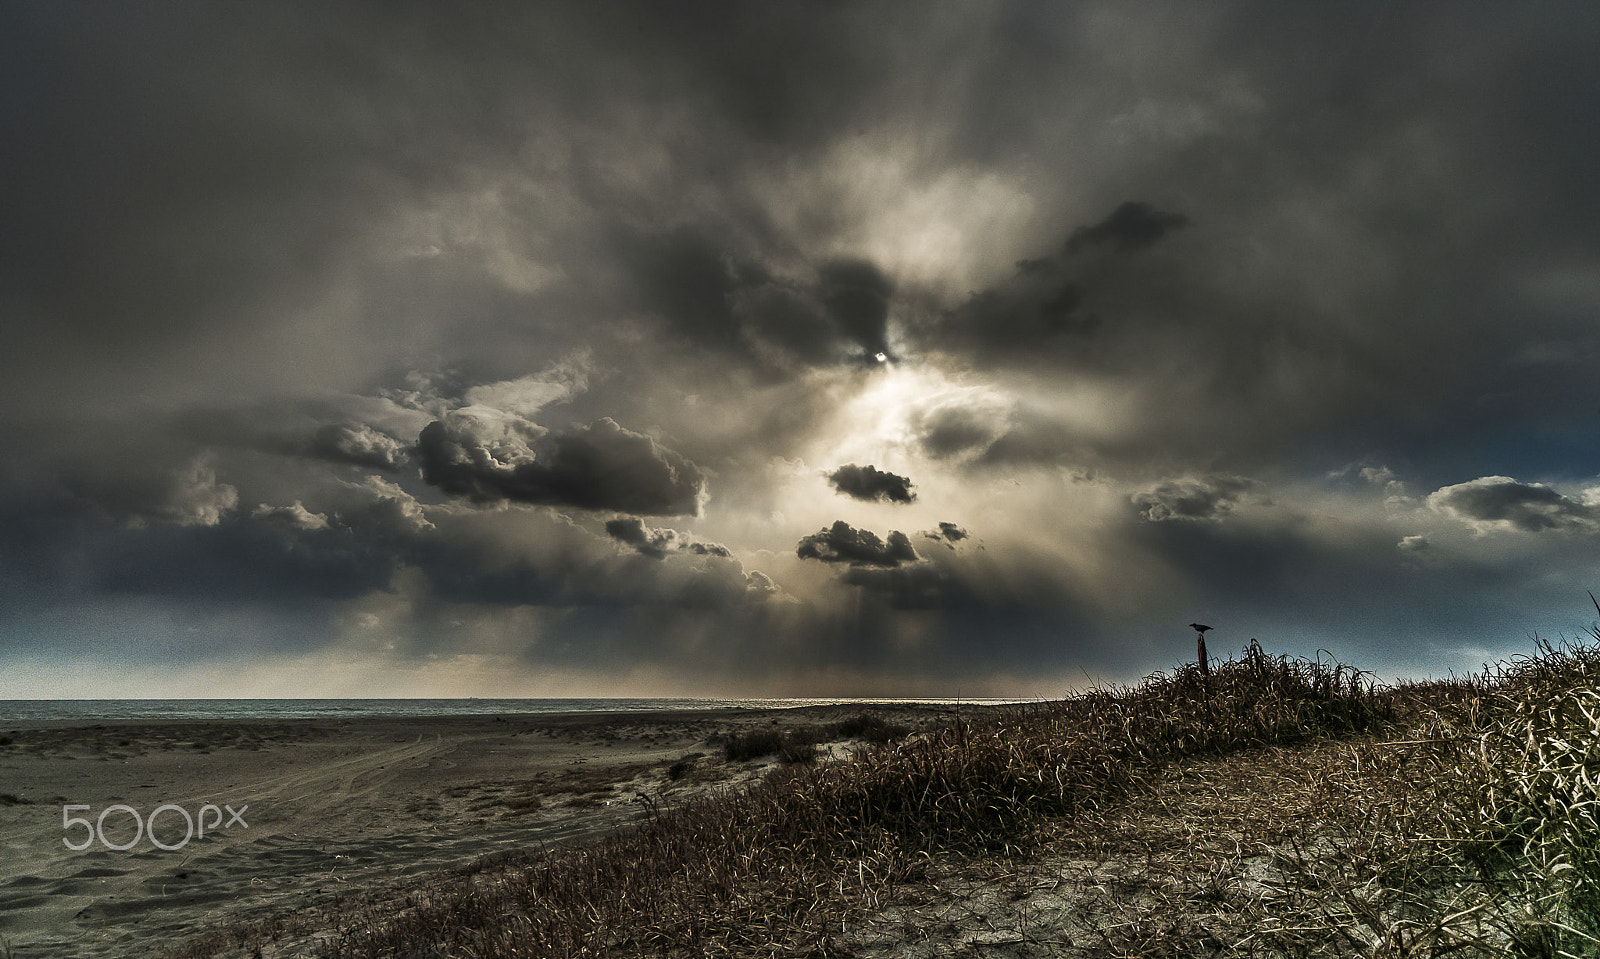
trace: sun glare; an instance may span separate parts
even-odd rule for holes
[[[931,367],[888,357],[883,353],[877,354],[878,364],[862,389],[839,413],[828,449],[821,454],[826,461],[869,463],[882,468],[907,467],[926,456],[920,445],[929,415],[953,403],[965,406],[1010,406],[992,387],[964,384]]]

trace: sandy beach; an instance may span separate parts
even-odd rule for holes
[[[831,722],[864,711],[853,705],[757,710],[301,720],[0,724],[0,954],[17,958],[153,956],[210,927],[328,905],[340,898],[398,888],[426,873],[470,864],[484,856],[592,838],[644,814],[648,803],[671,803],[707,790],[734,788],[761,775],[774,760],[724,761],[721,738],[757,728]],[[894,705],[869,711],[915,728],[940,721],[952,708]],[[141,826],[154,819],[154,837]]]

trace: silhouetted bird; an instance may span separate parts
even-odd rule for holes
[[[1199,633],[1203,634],[1204,632],[1212,629],[1212,627],[1196,623],[1192,623],[1189,625]]]

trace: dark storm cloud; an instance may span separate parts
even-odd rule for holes
[[[679,547],[675,531],[668,529],[646,529],[638,517],[628,517],[610,520],[605,523],[605,530],[611,537],[632,547],[641,554],[657,560],[664,558],[670,550]]]
[[[111,509],[101,500],[87,505],[81,493],[12,489],[13,502],[24,501],[30,518],[19,524],[0,516],[0,580],[9,566],[22,574],[28,593],[39,599],[49,597],[62,608],[92,608],[103,602],[132,604],[183,618],[185,608],[205,617],[285,617],[298,623],[277,639],[261,640],[257,652],[314,647],[328,640],[337,605],[384,592],[436,529],[413,499],[393,484],[374,476],[309,489],[320,501],[315,510],[304,503],[239,505],[239,493],[219,482],[208,464],[174,473],[179,497],[158,510],[147,500],[135,510]],[[231,509],[218,510],[214,491],[226,488]],[[25,546],[31,555],[6,555]]]
[[[873,533],[854,529],[839,521],[831,527],[801,541],[800,558],[816,558],[832,563],[849,562],[849,566],[841,572],[838,581],[875,595],[894,609],[911,610],[948,609],[958,607],[983,610],[994,602],[1005,603],[1005,596],[985,596],[959,568],[923,559],[912,550],[909,539],[897,531],[890,533],[887,542],[879,542]],[[952,523],[942,521],[936,531],[923,531],[921,537],[938,542],[952,552],[958,543],[970,537],[967,531]]]
[[[263,504],[250,513],[252,519],[270,524],[277,524],[287,529],[301,531],[326,529],[330,525],[327,516],[309,511],[300,500],[288,506],[271,506]]]
[[[489,4],[462,18],[417,4],[384,10],[291,2],[268,9],[208,10],[162,3],[136,13],[96,4],[42,8],[9,16],[0,49],[8,135],[29,146],[0,158],[8,224],[0,243],[0,352],[43,360],[6,378],[14,399],[30,399],[66,365],[100,388],[178,393],[168,374],[182,370],[199,393],[362,377],[435,342],[437,320],[454,330],[445,350],[476,353],[549,309],[615,318],[598,282],[577,293],[558,284],[535,297],[523,276],[626,277],[684,333],[717,349],[738,349],[742,328],[730,301],[756,286],[748,242],[719,229],[679,228],[678,207],[699,182],[726,193],[729,223],[759,227],[762,212],[737,196],[752,149],[793,143],[805,156],[852,116],[850,90],[893,71],[871,42],[859,42],[853,25],[882,26],[909,13],[775,7],[742,13],[713,7],[666,11],[646,3],[600,10],[585,4]],[[632,232],[662,239],[638,256],[616,240],[614,211],[631,210]],[[370,304],[371,315],[326,316],[330,295]],[[494,183],[507,166],[534,185],[527,191]],[[659,147],[668,162],[657,177],[641,175],[649,153]],[[204,351],[201,343],[249,343],[232,356]],[[318,321],[314,333],[292,322],[309,311]],[[544,322],[545,347],[563,325]],[[844,319],[871,325],[852,304]]]
[[[610,537],[631,547],[640,554],[653,559],[663,559],[673,551],[687,552],[699,556],[730,558],[732,552],[719,544],[692,540],[676,530],[647,528],[638,517],[620,517],[606,522],[604,528]]]
[[[428,597],[453,603],[492,606],[581,607],[613,601],[602,575],[604,568],[597,559],[575,550],[553,557],[506,556],[489,550],[474,539],[460,535],[428,538],[408,553],[408,560],[425,576]]]
[[[928,676],[1166,656],[1121,641],[1137,634],[1072,568],[1171,570],[1173,582],[1123,601],[1162,622],[1212,621],[1199,600],[1337,630],[1370,605],[1369,636],[1390,636],[1442,605],[1450,629],[1529,608],[1519,589],[1593,569],[1582,536],[1525,537],[1525,574],[1487,556],[1505,541],[1461,532],[1600,530],[1590,497],[1485,474],[1593,475],[1599,185],[1597,10],[1585,5],[1244,3],[540,3],[216,6],[153,4],[36,4],[7,11],[0,34],[0,109],[11,148],[0,155],[0,396],[25,429],[0,482],[0,626],[53,615],[57,634],[105,595],[170,616],[234,599],[295,633],[294,598],[427,609],[429,627],[528,604],[549,619],[526,655],[650,665],[676,657],[655,644],[668,624],[755,676],[787,640],[815,665],[897,670],[924,636]],[[976,498],[980,482],[1020,493],[984,502],[984,554],[947,529],[884,540],[841,523],[800,540],[798,555],[844,567],[836,577],[786,556],[771,578],[734,561],[801,537],[769,464],[868,456],[826,434],[877,371],[852,366],[893,344],[900,372],[951,385],[892,447],[928,503]],[[1313,477],[1362,458],[1400,464],[1431,510],[1397,500],[1383,519],[1371,491],[1336,490],[1304,525],[1340,528],[1324,542],[1270,511],[1245,475]],[[517,404],[468,396],[582,351],[593,377]],[[1029,486],[1092,472],[1113,515],[1052,516]],[[709,501],[705,529],[742,531],[732,550],[637,518],[695,513]],[[567,528],[546,510],[474,510],[440,496],[601,511]],[[396,409],[308,403],[386,391]],[[993,570],[1025,540],[1061,551]],[[115,650],[122,634],[111,620],[80,643]],[[174,415],[224,406],[211,434]],[[782,598],[794,566],[823,593]]]
[[[236,518],[211,527],[165,527],[118,535],[107,542],[96,564],[97,587],[109,592],[184,598],[204,603],[246,602],[288,606],[303,600],[349,600],[386,587],[394,567],[394,556],[304,510],[291,507],[259,510],[249,518]]]
[[[859,500],[870,502],[881,500],[905,504],[913,503],[916,498],[909,478],[885,471],[881,471],[870,465],[845,464],[827,475],[828,482],[839,492]]]
[[[731,305],[751,350],[763,364],[779,369],[825,365],[840,360],[839,337],[820,304],[807,291],[775,281],[741,288],[731,295]]]
[[[409,461],[411,446],[389,435],[364,424],[329,424],[318,428],[305,448],[307,455],[333,462],[344,463],[390,472],[401,470]]]
[[[983,598],[974,593],[970,585],[948,570],[928,564],[891,568],[853,566],[840,573],[840,581],[878,595],[894,609],[939,609],[963,605],[985,606]]]
[[[383,396],[337,394],[316,399],[274,397],[270,399],[185,409],[149,425],[166,433],[170,441],[210,452],[252,450],[280,456],[357,468],[361,471],[395,473],[411,468],[415,434],[433,417],[419,409],[404,407]]]
[[[756,250],[735,244],[735,237],[682,226],[663,234],[624,235],[617,240],[622,271],[633,288],[632,307],[661,318],[675,335],[696,347],[742,360],[767,373],[791,373],[798,367],[867,360],[888,352],[888,316],[895,283],[876,265],[860,257],[825,261],[812,277],[779,278],[751,258]]]
[[[1189,223],[1187,215],[1157,210],[1146,202],[1123,201],[1105,220],[1075,229],[1061,246],[1062,253],[1017,261],[1015,274],[1000,284],[972,294],[965,303],[946,313],[931,332],[931,342],[984,355],[1029,354],[1043,346],[1059,350],[1074,348],[1074,339],[1099,332],[1104,319],[1094,306],[1096,287],[1115,285],[1115,274],[1107,275],[1105,265],[1075,263],[1074,254],[1101,247],[1119,254],[1138,252],[1155,244],[1172,230]]]
[[[847,563],[856,566],[894,567],[904,563],[915,562],[918,558],[907,536],[899,531],[891,531],[885,541],[871,531],[855,529],[841,520],[818,532],[805,537],[798,543],[797,554],[801,559],[816,559],[828,563]]]
[[[697,466],[645,435],[627,430],[605,417],[587,427],[545,437],[537,453],[524,442],[513,442],[509,450],[476,432],[468,421],[453,429],[440,420],[423,429],[417,445],[424,480],[447,493],[484,503],[501,501],[631,512],[648,515],[697,514],[706,479]]]
[[[285,505],[250,504],[240,489],[263,487],[261,476],[233,476],[227,455],[185,454],[183,448],[106,440],[100,445],[101,459],[69,457],[32,463],[33,475],[11,474],[0,487],[0,498],[10,507],[0,514],[0,580],[11,569],[34,602],[56,604],[62,609],[94,605],[103,597],[162,597],[182,603],[199,603],[216,612],[235,602],[271,607],[276,613],[291,610],[298,599],[347,600],[384,587],[397,561],[396,545],[431,527],[414,500],[394,485],[370,475],[360,482],[339,479],[303,487],[320,504],[314,509],[297,499]]]
[[[1032,273],[1020,273],[1013,279],[995,287],[973,293],[966,302],[948,312],[931,334],[930,343],[985,358],[1033,353],[1043,347],[1060,350],[1072,347],[1082,337],[1100,330],[1102,320],[1098,314],[1085,309],[1086,290],[1078,282]]]
[[[359,535],[380,541],[405,541],[421,535],[434,528],[416,501],[404,496],[386,496],[381,494],[360,506],[343,508],[335,515],[339,522],[357,531]]]
[[[1369,662],[1401,674],[1441,676],[1452,669],[1480,669],[1486,648],[1509,651],[1525,648],[1527,630],[1581,629],[1588,580],[1593,578],[1592,540],[1585,536],[1539,536],[1537,545],[1551,549],[1548,562],[1530,562],[1528,551],[1499,552],[1494,539],[1466,536],[1435,519],[1429,526],[1440,533],[1399,535],[1410,523],[1326,527],[1326,519],[1267,509],[1247,523],[1145,522],[1131,517],[1118,539],[1137,549],[1143,563],[1160,570],[1160,591],[1177,590],[1155,606],[1192,615],[1149,624],[1151,635],[1166,637],[1169,650],[1194,647],[1179,625],[1192,619],[1218,628],[1207,636],[1212,650],[1237,650],[1254,636],[1268,649],[1286,649],[1311,658],[1320,646],[1343,662]]]
[[[1249,460],[1277,459],[1285,437],[1329,430],[1365,434],[1389,450],[1422,444],[1461,452],[1463,469],[1488,436],[1507,438],[1553,394],[1573,399],[1549,405],[1573,411],[1591,391],[1558,371],[1539,383],[1506,363],[1523,345],[1571,324],[1514,292],[1552,256],[1590,263],[1592,225],[1578,225],[1565,195],[1596,196],[1596,184],[1579,173],[1594,131],[1568,141],[1554,116],[1574,117],[1600,100],[1575,36],[1596,34],[1594,15],[1569,9],[1508,24],[1489,5],[1473,5],[1448,19],[1419,8],[1380,15],[1375,7],[1316,5],[1285,13],[1249,4],[1184,18],[1184,27],[1150,29],[1176,10],[1104,12],[1105,35],[1021,6],[1004,17],[1028,23],[1030,57],[1016,57],[1012,68],[1065,83],[1078,76],[1090,36],[1156,44],[1176,58],[1168,69],[1143,59],[1136,81],[1103,59],[1090,75],[1117,76],[1131,87],[1085,100],[1117,134],[1098,148],[1129,165],[1123,176],[1096,162],[1098,185],[1057,210],[1062,246],[1036,241],[1010,279],[993,278],[940,322],[917,326],[918,342],[989,367],[1108,376],[1152,411],[1120,432],[1118,454],[1135,459],[1160,449],[1202,461],[1209,450],[1227,450]],[[1546,411],[1547,429],[1576,453],[1581,432],[1566,413]],[[1060,210],[1083,208],[1086,193],[1103,215],[1062,223]],[[1280,57],[1285,48],[1303,52],[1302,63]],[[1513,235],[1530,244],[1513,252],[1506,244]]]
[[[1490,476],[1442,488],[1427,496],[1428,506],[1482,528],[1497,528],[1531,532],[1552,530],[1592,532],[1600,530],[1600,509],[1589,503],[1576,501],[1543,484],[1519,482],[1506,476]]]
[[[1088,284],[1104,282],[1103,267],[1078,265],[1071,256],[1090,248],[1106,247],[1117,253],[1137,252],[1156,243],[1170,231],[1190,222],[1185,215],[1160,211],[1141,201],[1125,201],[1109,216],[1100,222],[1075,229],[1062,245],[1063,253],[1017,261],[1015,275],[999,286],[973,294],[969,301],[946,317],[947,332],[984,342],[997,341],[995,345],[1026,346],[1026,341],[1063,334],[1090,334],[1100,329],[1101,317],[1085,307],[1092,294]]]
[[[1004,426],[990,410],[975,410],[958,406],[945,407],[918,418],[916,425],[919,429],[918,443],[927,454],[937,459],[946,459],[969,451],[987,449],[997,438]]]
[[[192,378],[215,384],[251,366],[247,355],[212,369],[190,350],[192,337],[273,325],[332,280],[363,220],[382,222],[396,195],[444,170],[459,139],[440,136],[427,153],[405,149],[404,114],[419,119],[437,104],[433,91],[406,82],[393,48],[336,36],[352,23],[287,6],[234,12],[163,3],[138,11],[94,4],[39,8],[27,18],[7,17],[5,102],[9,133],[29,149],[7,151],[0,163],[8,221],[0,247],[0,301],[8,313],[0,339],[4,349],[21,348],[52,365],[70,364],[111,386],[130,381],[166,391],[150,374],[165,375],[174,356],[193,364]],[[377,93],[409,86],[409,107]],[[397,149],[410,153],[410,170],[395,162]],[[314,349],[299,354],[314,365]]]
[[[239,496],[236,487],[219,479],[213,463],[206,456],[197,456],[188,463],[164,468],[160,460],[153,457],[151,461],[129,461],[119,470],[106,470],[98,464],[76,464],[69,473],[61,477],[62,487],[93,513],[136,528],[154,525],[197,526],[216,526],[239,505]]]
[[[1151,522],[1216,520],[1228,514],[1244,497],[1259,493],[1262,485],[1246,477],[1222,475],[1210,475],[1202,477],[1166,480],[1149,489],[1132,495],[1132,502],[1143,519]]]
[[[823,302],[844,336],[859,346],[865,358],[888,353],[887,321],[894,284],[875,264],[863,259],[842,259],[825,264],[821,271]]]
[[[913,414],[909,422],[917,448],[934,459],[953,461],[974,469],[991,471],[1040,465],[1063,465],[1087,472],[1101,458],[1092,441],[1082,435],[1082,430],[1060,420],[1057,414],[1028,401],[1001,402],[994,396],[966,402],[951,403]]]
[[[1149,246],[1159,240],[1170,231],[1188,224],[1188,218],[1182,214],[1159,211],[1145,202],[1127,201],[1118,206],[1106,219],[1092,225],[1079,228],[1073,232],[1063,247],[1068,254],[1076,253],[1090,246],[1109,245],[1119,252],[1133,251]]]
[[[405,562],[422,574],[427,586],[426,600],[487,607],[540,607],[564,611],[632,608],[720,610],[761,602],[779,591],[765,574],[749,571],[713,543],[695,551],[677,531],[647,529],[635,518],[607,524],[606,537],[632,545],[638,554],[620,554],[599,538],[557,516],[521,514],[504,523],[487,514],[472,512],[440,521],[437,533],[415,540],[404,553]],[[671,550],[693,555],[692,562],[660,562]],[[624,642],[646,642],[646,637],[625,637]]]
[[[683,226],[669,233],[625,238],[623,251],[637,290],[638,305],[665,318],[670,324],[700,346],[732,351],[744,347],[739,324],[731,305],[735,293],[742,285],[729,255],[715,240],[698,231]]]

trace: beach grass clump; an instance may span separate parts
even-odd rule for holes
[[[1274,908],[1275,929],[1252,934],[1256,942],[1277,943],[1279,955],[1400,957],[1507,956],[1546,959],[1600,955],[1600,647],[1541,643],[1535,654],[1487,667],[1481,674],[1396,687],[1386,693],[1403,719],[1387,739],[1364,742],[1352,749],[1354,762],[1336,775],[1340,804],[1330,808],[1313,837],[1273,851],[1285,887],[1298,893]]]
[[[873,713],[863,712],[844,720],[825,726],[829,739],[857,739],[872,743],[884,744],[909,735],[910,729],[904,725],[888,721]]]
[[[1062,702],[972,712],[918,737],[859,750],[849,761],[784,765],[750,788],[653,811],[644,822],[590,846],[505,860],[413,895],[402,910],[378,909],[344,920],[325,950],[332,957],[468,955],[478,957],[831,953],[834,933],[846,919],[883,906],[900,886],[920,880],[936,856],[1015,856],[1035,847],[1052,823],[1117,802],[1146,785],[1159,769],[1180,759],[1369,730],[1393,719],[1390,704],[1355,672],[1336,664],[1270,659],[1256,650],[1243,661],[1219,664],[1207,678],[1193,668],[1155,677],[1135,689],[1104,689]]]
[[[1536,654],[1487,667],[1483,674],[1462,684],[1474,693],[1435,709],[1419,727],[1418,741],[1406,756],[1430,783],[1428,804],[1400,823],[1407,831],[1430,841],[1436,859],[1447,857],[1473,901],[1460,933],[1526,956],[1600,955],[1600,647],[1543,643]]]
[[[704,754],[696,752],[687,754],[670,764],[666,771],[666,777],[669,782],[677,782],[682,780],[693,771]]]
[[[725,757],[729,762],[746,761],[775,755],[785,762],[810,762],[817,756],[817,744],[842,740],[857,740],[877,744],[884,744],[909,735],[909,728],[886,720],[872,713],[861,713],[846,719],[831,723],[797,725],[787,729],[761,729],[729,735],[723,744]]]
[[[736,733],[728,736],[724,744],[724,758],[731,762],[746,761],[778,754],[789,740],[781,730],[773,729],[759,729],[744,733]]]

